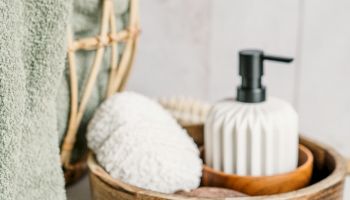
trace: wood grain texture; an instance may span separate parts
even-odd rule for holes
[[[244,194],[233,190],[221,188],[213,187],[200,187],[200,188],[193,190],[189,192],[184,192],[184,191],[177,193],[177,194],[188,197],[193,197],[212,198],[218,198],[237,197],[241,197],[248,196]]]

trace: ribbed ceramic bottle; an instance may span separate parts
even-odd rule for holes
[[[266,98],[265,89],[261,83],[261,78],[263,74],[263,60],[272,60],[289,62],[293,59],[282,58],[270,56],[265,56],[262,51],[252,50],[240,51],[240,74],[242,77],[242,84],[238,89],[236,99],[228,99],[220,102],[213,106],[209,113],[205,126],[205,161],[208,166],[220,171],[242,175],[260,176],[277,174],[292,171],[297,167],[298,155],[298,117],[296,112],[288,102],[276,98],[270,97]]]
[[[274,98],[269,98],[267,101],[254,104],[235,101],[224,101],[217,104],[211,110],[205,126],[205,136],[206,164],[214,169],[222,171],[226,173],[234,173],[240,175],[251,175],[255,176],[266,175],[271,175],[291,171],[295,169],[297,165],[298,131],[298,118],[296,113],[292,107],[287,103],[281,100]]]

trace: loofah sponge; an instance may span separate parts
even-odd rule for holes
[[[95,152],[98,161],[112,177],[142,188],[165,193],[173,193],[180,190],[190,190],[199,187],[202,170],[202,162],[199,156],[199,151],[192,138],[188,136],[187,132],[178,125],[175,119],[157,103],[139,94],[128,92],[124,92],[114,95],[102,104],[95,114],[89,125],[87,137],[89,147]]]

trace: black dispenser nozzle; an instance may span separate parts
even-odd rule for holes
[[[260,50],[243,50],[239,52],[239,74],[242,78],[242,84],[238,87],[237,92],[237,101],[249,103],[256,103],[265,101],[266,97],[266,90],[262,83],[262,77],[264,73],[264,65],[263,67],[264,60],[276,61],[289,63],[293,61],[293,58],[280,57],[278,56],[264,55],[264,52]]]

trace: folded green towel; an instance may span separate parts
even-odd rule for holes
[[[60,84],[65,66],[66,48],[66,29],[72,1],[44,0],[3,0],[0,4],[0,135],[0,199],[12,200],[65,199],[64,182],[59,157],[56,105],[57,90]]]

